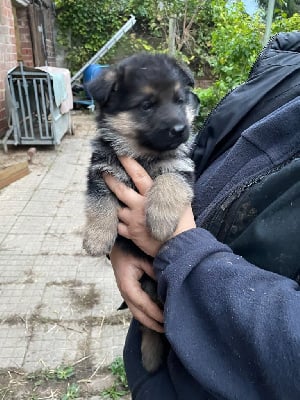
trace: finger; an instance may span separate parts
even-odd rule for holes
[[[126,302],[126,303],[131,312],[135,319],[136,319],[142,324],[150,329],[151,329],[160,333],[164,333],[164,329],[163,326],[154,319],[151,318],[147,315],[141,311],[133,304],[127,301]]]
[[[118,229],[118,234],[128,239],[131,239],[131,236],[129,232],[128,227],[127,225],[121,222],[119,222],[118,224],[117,231]]]
[[[128,207],[124,207],[119,209],[117,214],[120,221],[124,222],[126,224],[130,224],[128,223],[132,222],[132,215],[130,209]]]
[[[163,313],[156,303],[153,302],[148,295],[148,294],[141,289],[139,289],[135,294],[133,297],[129,296],[128,300],[126,298],[126,303],[127,301],[131,302],[141,313],[147,315],[149,319],[150,318],[160,323],[163,323],[164,319],[163,318]]]
[[[145,195],[150,188],[151,188],[153,183],[152,179],[143,167],[135,160],[131,158],[123,156],[119,158],[120,161],[122,165],[127,173],[131,178],[135,185],[138,191],[143,195]]]
[[[140,264],[141,267],[146,274],[147,275],[153,279],[153,280],[157,280],[153,267],[153,265],[149,262],[145,260],[143,260]]]
[[[136,204],[138,202],[141,200],[141,195],[131,188],[127,187],[124,183],[121,182],[111,175],[109,174],[105,174],[104,173],[103,178],[105,182],[111,191],[115,194],[117,198],[127,206],[132,209]]]
[[[120,292],[127,295],[123,296],[126,303],[132,303],[138,310],[144,314],[162,324],[164,320],[163,317],[163,311],[159,308],[157,304],[152,301],[147,293],[143,289],[142,291],[141,285],[139,281],[132,281],[131,279],[127,280],[123,280],[122,285],[119,286]]]

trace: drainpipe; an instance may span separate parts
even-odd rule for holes
[[[267,45],[268,42],[270,37],[271,31],[271,27],[273,19],[274,9],[275,4],[275,0],[269,0],[268,3],[267,15],[266,20],[266,27],[263,42],[263,46]]]

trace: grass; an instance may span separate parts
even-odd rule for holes
[[[74,367],[70,366],[60,366],[53,370],[47,369],[35,373],[29,374],[27,375],[27,379],[32,381],[37,385],[45,381],[57,379],[55,380],[69,380],[67,379],[74,375]]]
[[[106,389],[101,392],[101,397],[108,399],[117,400],[129,393],[128,386],[123,359],[121,357],[117,357],[110,366],[109,369],[114,377],[114,381],[113,385]]]
[[[40,386],[44,385],[47,381],[56,381],[58,384],[63,381],[69,381],[69,379],[75,375],[75,371],[73,366],[66,366],[62,365],[53,370],[48,369],[40,371],[36,373],[28,374],[26,378],[32,382],[35,389]],[[75,399],[79,397],[80,390],[80,386],[75,382],[71,383],[68,382],[66,390],[62,389],[65,393],[60,392],[59,397],[60,400],[68,400]],[[35,394],[30,397],[30,400],[38,399]]]
[[[75,399],[79,396],[80,392],[80,387],[76,383],[72,383],[68,388],[66,394],[64,394],[61,398],[61,400],[66,400]]]

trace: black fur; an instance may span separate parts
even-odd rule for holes
[[[117,235],[117,213],[118,201],[105,185],[100,173],[109,172],[128,185],[133,187],[133,183],[120,164],[118,156],[127,155],[137,160],[147,171],[154,181],[147,197],[147,208],[146,212],[147,224],[153,236],[159,240],[166,240],[172,236],[182,212],[192,199],[193,175],[193,164],[189,156],[189,147],[186,143],[190,136],[193,118],[198,111],[199,101],[191,91],[194,81],[191,73],[187,67],[179,63],[173,58],[160,54],[156,55],[144,53],[127,58],[103,73],[90,84],[88,89],[98,106],[98,133],[93,142],[93,149],[88,176],[87,199],[87,221],[84,242],[84,246],[90,254],[99,256],[109,252],[114,244],[120,246],[126,251],[138,257],[149,258],[131,242]],[[151,372],[158,368],[165,353],[165,338],[143,327],[142,354],[145,368]],[[144,277],[142,284],[143,289],[158,303],[155,283]]]

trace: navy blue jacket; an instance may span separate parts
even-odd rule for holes
[[[196,182],[194,208],[197,228],[183,233],[168,241],[153,261],[158,281],[159,294],[164,304],[165,330],[171,349],[166,362],[156,374],[148,374],[143,370],[140,358],[140,336],[137,322],[131,325],[124,352],[126,371],[133,399],[177,400],[217,399],[256,400],[287,400],[300,399],[300,295],[299,287],[300,253],[300,98],[297,97],[247,128],[230,148],[225,151],[204,170]]]
[[[284,263],[288,265],[286,275],[297,278],[300,268],[300,159],[296,157],[300,152],[300,99],[299,97],[242,134],[235,146],[209,168],[198,180],[196,185],[197,223],[198,228],[184,233],[169,241],[158,255],[154,263],[159,285],[159,293],[165,304],[165,324],[166,334],[172,349],[168,364],[170,378],[179,399],[200,399],[205,398],[228,399],[300,399],[300,293],[298,283],[290,278],[269,271],[284,272]],[[239,208],[231,207],[231,215],[226,214],[226,222],[231,224],[226,227],[227,238],[240,227],[236,222],[248,207],[255,216],[251,222],[243,221],[247,227],[238,238],[232,240],[235,253],[201,226],[220,232],[216,215],[222,214],[227,207],[240,193],[274,178],[279,169],[286,172],[285,178],[278,187],[268,205],[257,214],[252,203],[245,200]],[[259,267],[248,260],[257,259],[262,263]],[[244,252],[247,258],[241,256]]]

